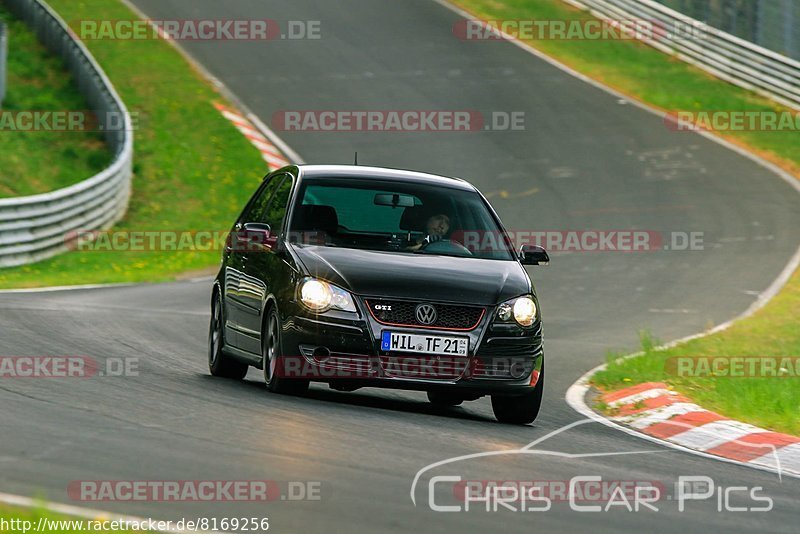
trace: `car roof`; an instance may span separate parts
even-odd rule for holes
[[[301,178],[324,178],[334,180],[338,178],[368,178],[392,181],[414,182],[472,191],[476,191],[475,187],[463,179],[407,170],[377,167],[350,165],[297,165]]]

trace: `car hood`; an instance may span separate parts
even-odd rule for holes
[[[530,282],[524,270],[517,261],[509,261],[451,257],[425,254],[409,254],[307,245],[289,245],[302,263],[308,275],[321,278],[361,296],[375,296],[488,305],[493,305],[531,291]]]

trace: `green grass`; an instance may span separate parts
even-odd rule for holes
[[[127,216],[115,229],[121,230],[189,231],[194,230],[226,231],[267,170],[259,152],[212,105],[222,97],[165,41],[96,40],[85,42],[113,82],[130,111],[139,115],[139,126],[135,134],[135,152],[133,194]],[[207,269],[220,261],[220,251],[208,252],[72,252],[32,265],[0,270],[0,288],[57,285],[171,280],[181,272]],[[136,16],[117,0],[49,0],[50,5],[67,21],[108,19],[129,20]]]
[[[660,52],[642,42],[631,40],[534,40],[527,43],[574,69],[641,101],[668,111],[780,111],[785,109],[769,100],[746,90],[720,80],[701,70]],[[558,0],[453,0],[481,20],[547,20],[551,21],[593,19],[588,13],[576,9]],[[797,132],[728,132],[722,137],[748,148],[800,177],[800,144]],[[491,43],[473,42],[472,46],[495,46]]]
[[[104,168],[111,161],[111,155],[98,132],[77,132],[17,131],[3,128],[0,132],[0,197],[15,197],[47,192],[73,184],[90,177]],[[61,60],[49,54],[23,22],[16,19],[0,3],[0,20],[7,23],[9,36],[7,75],[7,94],[0,107],[0,111],[12,113],[35,110],[48,111],[83,111],[88,107],[75,86],[74,81]]]
[[[47,522],[42,524],[44,533],[51,534],[64,534],[90,531],[88,523],[91,521],[87,519],[79,519],[51,512],[42,507],[34,508],[27,508],[0,504],[0,534],[21,534],[25,528],[29,533],[35,530],[41,518]],[[120,530],[104,530],[100,532],[127,532]],[[101,522],[107,518],[97,518]],[[85,526],[84,530],[80,530],[80,526]],[[98,527],[103,524],[99,522]]]
[[[607,391],[649,381],[666,382],[704,406],[733,418],[778,431],[800,435],[800,378],[682,378],[668,372],[665,365],[667,358],[681,356],[800,356],[800,272],[796,272],[781,294],[753,317],[738,322],[726,331],[689,342],[668,350],[656,350],[657,342],[643,335],[643,356],[617,362],[620,355],[609,355],[609,367],[593,377],[593,384]],[[586,41],[540,40],[528,43],[573,68],[632,97],[665,110],[680,111],[722,110],[781,111],[781,107],[753,93],[716,79],[703,71],[659,52],[643,43],[628,40]],[[589,19],[593,17],[557,0],[454,0],[477,18],[488,20],[564,20]],[[800,178],[800,143],[797,132],[728,132],[723,137],[772,161]],[[493,46],[476,42],[473,46]]]
[[[605,391],[618,389],[639,383],[654,381],[667,383],[707,408],[733,418],[778,431],[800,436],[800,376],[751,378],[741,377],[715,377],[699,378],[679,377],[667,363],[668,358],[687,356],[729,357],[734,356],[800,356],[800,271],[798,271],[780,294],[752,317],[735,323],[731,328],[713,335],[688,342],[667,350],[656,350],[657,342],[643,335],[643,355],[620,361],[617,355],[609,355],[608,368],[593,377],[592,383]]]

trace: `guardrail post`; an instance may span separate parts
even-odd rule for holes
[[[4,23],[0,20],[0,107],[2,106],[6,93],[6,78],[8,38],[7,35],[7,29]]]
[[[798,57],[797,43],[794,42],[795,22],[799,17],[794,12],[795,7],[791,1],[792,0],[784,0],[783,5],[783,30],[784,36],[783,41],[784,45],[783,48],[785,53],[791,57]]]

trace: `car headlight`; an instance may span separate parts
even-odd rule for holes
[[[335,309],[352,312],[356,311],[355,304],[351,295],[346,291],[338,287],[318,279],[311,278],[307,278],[300,283],[299,290],[299,297],[301,302],[309,309],[318,313],[321,313],[330,309]]]
[[[518,298],[514,303],[513,308],[513,313],[515,321],[522,326],[526,327],[532,325],[536,317],[536,306],[534,302],[531,298],[526,296]]]
[[[496,316],[501,322],[509,322],[512,318],[519,325],[525,327],[531,326],[536,319],[537,310],[534,300],[528,296],[522,296],[501,304],[497,309]]]

